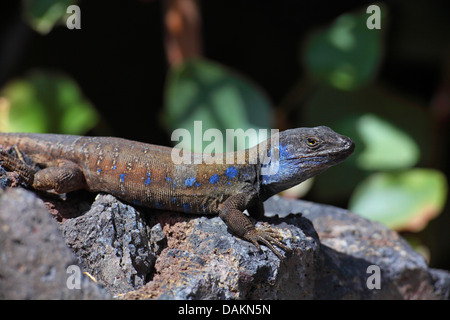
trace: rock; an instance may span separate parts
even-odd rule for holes
[[[317,265],[317,272],[323,276],[317,278],[315,286],[315,298],[324,299],[449,299],[450,281],[450,273],[445,271],[429,269],[424,258],[396,233],[379,223],[370,221],[344,209],[298,200],[288,200],[274,197],[265,203],[265,209],[269,216],[277,213],[284,217],[291,212],[301,212],[303,216],[311,220],[320,237],[321,245],[321,263]],[[369,266],[378,266],[381,273],[380,289],[369,289],[366,284],[373,272],[368,271]]]
[[[147,281],[147,277],[152,273],[156,257],[149,239],[151,235],[151,230],[143,219],[141,214],[131,206],[122,203],[110,195],[100,194],[93,203],[91,209],[83,215],[76,218],[64,220],[61,227],[67,245],[76,253],[82,267],[86,271],[113,294],[121,294],[141,287]]]
[[[168,246],[157,260],[155,277],[145,287],[123,297],[128,298],[190,299],[402,299],[449,299],[450,274],[446,271],[429,269],[423,257],[415,251],[395,232],[378,223],[369,221],[346,210],[304,201],[286,200],[275,196],[264,204],[269,217],[275,213],[284,218],[273,218],[268,220],[283,236],[286,243],[295,250],[280,262],[266,247],[259,253],[251,244],[229,235],[220,219],[203,217],[168,225],[163,228],[168,238]]]
[[[123,299],[449,299],[450,275],[447,271],[430,269],[421,255],[416,252],[396,233],[378,223],[369,221],[346,210],[304,201],[287,200],[275,197],[265,202],[267,217],[256,225],[261,228],[270,227],[282,236],[285,243],[292,249],[281,261],[265,246],[259,251],[250,243],[230,234],[221,219],[215,216],[184,214],[134,207],[123,203],[110,195],[98,195],[88,212],[77,217],[64,220],[60,227],[67,243],[79,259],[79,265],[111,293]],[[48,278],[67,280],[66,267],[76,262],[63,243],[55,223],[39,219],[53,219],[32,193],[21,190],[10,190],[0,196],[0,221],[3,231],[0,235],[1,247],[0,294],[23,292],[17,297],[32,297],[53,296],[57,299],[72,293],[57,286],[48,287],[47,293],[41,295],[35,290],[28,294],[27,287],[31,281],[38,282]],[[22,268],[31,274],[25,280],[11,274]],[[38,212],[15,222],[14,217],[25,216],[27,211]],[[81,298],[92,297],[84,289]],[[95,285],[92,292],[105,293]],[[63,269],[64,273],[60,277],[56,271]],[[40,271],[41,264],[47,267]],[[94,285],[87,280],[86,285]],[[19,264],[14,259],[21,259]]]
[[[292,278],[278,273],[279,260],[271,251],[264,247],[259,253],[253,245],[231,235],[220,218],[188,215],[145,209],[136,210],[131,206],[122,203],[111,195],[99,195],[89,211],[80,217],[69,219],[62,223],[62,230],[67,243],[77,255],[84,270],[88,272],[111,292],[124,298],[197,299],[266,298],[284,298],[284,291],[278,292],[277,287],[292,285]],[[298,259],[282,267],[290,274],[295,271],[296,266],[307,261],[311,267],[318,248],[317,236],[308,220],[299,217],[293,217],[297,224],[303,224],[303,229],[297,228],[290,230],[288,223],[273,219],[274,223],[284,227],[284,232],[289,238],[293,245],[303,250],[301,258],[297,252]],[[305,288],[310,285],[309,279],[297,276],[296,286]],[[132,291],[142,287],[148,279],[152,280],[140,290]],[[293,290],[290,297],[298,292]],[[134,292],[124,296],[129,290]],[[306,230],[312,235],[305,235]]]
[[[260,252],[250,243],[230,235],[223,221],[217,217],[200,217],[164,226],[164,230],[168,238],[168,247],[164,249],[155,266],[156,273],[153,279],[142,289],[125,296],[127,298],[190,299],[279,299],[312,298],[312,290],[314,285],[313,262],[317,257],[319,252],[319,245],[316,234],[309,221],[301,217],[292,217],[283,221],[276,219],[272,220],[274,228],[283,232],[287,244],[296,249],[286,260],[281,263],[276,255],[264,246]],[[291,227],[295,225],[303,227]]]
[[[434,285],[434,291],[437,297],[440,298],[448,300],[450,299],[450,279],[449,274],[448,272],[444,270],[434,269],[430,269],[431,280]]]
[[[0,299],[100,299],[111,298],[108,294],[81,273],[74,255],[65,244],[57,225],[42,202],[31,192],[17,188],[4,191],[0,190]]]

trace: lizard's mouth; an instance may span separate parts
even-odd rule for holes
[[[348,138],[349,137],[342,136],[342,143],[338,146],[324,152],[325,157],[328,153],[328,157],[335,160],[340,161],[344,160],[352,154],[355,148],[355,145],[352,139]]]
[[[355,143],[350,138],[346,137],[345,136],[344,141],[345,141],[340,152],[337,152],[344,156],[343,160],[344,159],[351,155],[353,152],[355,148]]]

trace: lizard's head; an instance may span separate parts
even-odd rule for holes
[[[262,183],[265,193],[269,196],[291,187],[305,180],[322,172],[328,168],[344,160],[351,155],[354,149],[354,142],[349,138],[339,134],[327,127],[323,126],[311,128],[300,128],[287,130],[278,134],[278,144],[276,141],[277,136],[272,136],[271,140],[268,144],[266,163],[262,165],[261,169]]]

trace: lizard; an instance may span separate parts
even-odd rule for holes
[[[273,136],[252,148],[233,152],[233,159],[243,156],[244,161],[235,164],[196,162],[175,164],[172,157],[173,148],[111,137],[96,137],[56,134],[18,133],[0,133],[0,164],[9,170],[16,171],[27,185],[37,190],[53,190],[60,194],[82,189],[94,192],[103,192],[111,194],[132,204],[166,210],[198,214],[218,214],[227,226],[231,233],[254,244],[259,251],[261,244],[265,245],[281,259],[285,257],[274,247],[278,247],[287,252],[291,251],[272,230],[262,230],[256,227],[245,213],[245,208],[251,217],[259,219],[264,215],[263,202],[270,197],[316,175],[346,159],[354,151],[354,142],[349,138],[339,134],[324,126],[290,129],[277,133],[277,140],[272,140]],[[5,147],[13,147],[33,161],[35,166],[25,163],[21,157],[15,157],[6,151]],[[252,158],[262,148],[266,158],[256,157]],[[267,168],[276,161],[277,169],[272,172]],[[192,153],[192,159],[203,155]]]

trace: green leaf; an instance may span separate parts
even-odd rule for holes
[[[366,23],[369,16],[365,10],[357,14],[350,13],[344,14],[337,18],[333,24],[328,28],[312,35],[307,44],[305,55],[305,64],[312,77],[326,84],[345,90],[352,90],[368,82],[374,77],[382,55],[382,30],[371,30],[367,28]],[[388,9],[384,8],[380,11],[383,13]]]
[[[165,121],[170,129],[185,128],[194,136],[194,121],[201,121],[203,131],[213,128],[218,128],[225,138],[225,129],[241,129],[246,130],[252,128],[257,130],[271,127],[273,118],[270,107],[270,103],[265,94],[256,86],[238,74],[225,67],[211,61],[196,59],[184,63],[172,69],[168,77],[165,94]],[[247,141],[245,148],[255,144],[259,141]],[[193,145],[192,141],[185,144],[183,139],[182,146],[188,148]],[[203,145],[201,150],[193,149],[197,152],[203,150]]]
[[[420,152],[418,145],[408,134],[384,119],[370,113],[365,114],[358,118],[356,125],[358,134],[363,145],[363,149],[356,159],[357,166],[365,170],[388,170],[411,167],[415,165],[419,160]]]
[[[50,32],[55,25],[59,24],[63,24],[66,13],[67,7],[73,4],[77,4],[77,0],[23,0],[23,15],[26,22],[36,31],[42,34],[46,34]]]
[[[350,204],[349,209],[369,219],[380,222],[391,228],[399,230],[418,231],[425,227],[428,221],[438,215],[442,210],[446,200],[448,189],[446,178],[440,171],[428,169],[412,169],[406,171],[374,174],[370,176],[357,187],[350,200]]]
[[[85,99],[78,85],[70,78],[63,74],[59,73],[36,70],[27,75],[23,78],[11,81],[4,87],[0,95],[9,100],[10,104],[10,112],[7,130],[11,132],[46,132],[72,134],[83,134],[97,124],[98,120],[98,115],[96,111],[89,101]]]

